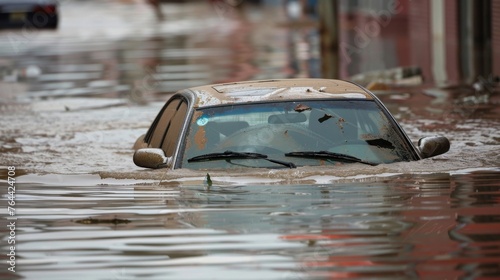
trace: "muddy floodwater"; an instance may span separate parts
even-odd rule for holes
[[[468,87],[440,89],[434,87],[404,88],[376,93],[400,123],[413,141],[425,136],[444,135],[451,140],[451,150],[443,155],[420,161],[371,166],[352,164],[330,167],[243,170],[233,173],[210,171],[211,185],[206,180],[207,171],[179,170],[145,170],[132,163],[132,145],[146,130],[172,91],[206,83],[253,79],[315,76],[318,72],[317,36],[312,25],[298,27],[280,22],[271,24],[266,19],[284,18],[281,7],[269,8],[266,12],[248,11],[248,17],[237,16],[202,4],[165,4],[165,22],[157,22],[148,6],[130,1],[64,1],[61,6],[62,24],[58,30],[37,32],[6,30],[0,32],[0,147],[1,225],[0,279],[330,279],[349,278],[374,279],[497,279],[500,274],[500,90],[476,91]]]

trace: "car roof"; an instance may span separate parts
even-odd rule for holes
[[[320,79],[306,78],[304,79],[285,79],[263,80],[216,84],[194,87],[185,90],[195,95],[195,102],[194,107],[202,107],[226,104],[242,103],[266,101],[276,101],[308,99],[344,99],[348,98],[353,99],[374,99],[372,95],[362,87],[351,82],[341,80],[329,79]]]

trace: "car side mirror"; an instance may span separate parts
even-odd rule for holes
[[[139,149],[134,153],[133,160],[136,165],[140,167],[150,168],[154,169],[166,167],[170,167],[172,163],[172,157],[166,157],[162,149],[154,148],[143,148]]]
[[[450,144],[449,140],[445,137],[441,136],[430,136],[432,137],[427,137],[421,138],[418,142],[418,147],[423,158],[428,158],[443,154],[449,151],[450,145]]]

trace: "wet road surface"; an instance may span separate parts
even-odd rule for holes
[[[8,166],[16,167],[16,274],[1,266],[1,279],[69,279],[77,275],[85,279],[269,279],[406,278],[494,278],[500,276],[500,96],[499,92],[478,92],[465,88],[449,90],[404,88],[395,92],[377,93],[414,141],[424,136],[440,134],[450,137],[453,146],[448,154],[416,162],[374,166],[345,165],[334,168],[301,168],[294,170],[251,170],[240,174],[211,173],[213,184],[209,189],[204,181],[206,173],[188,170],[172,171],[147,171],[133,165],[131,148],[137,137],[144,133],[170,93],[181,88],[209,83],[251,79],[315,76],[316,46],[309,28],[288,28],[280,7],[261,13],[251,7],[247,17],[240,17],[237,10],[218,9],[205,4],[164,4],[165,22],[157,22],[150,8],[138,2],[65,1],[62,5],[61,27],[58,31],[28,32],[9,30],[0,32],[0,115],[2,122],[0,129],[2,216],[8,217]],[[2,255],[7,263],[9,231],[2,232]],[[106,17],[107,26],[99,22]]]

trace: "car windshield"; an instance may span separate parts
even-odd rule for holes
[[[306,101],[298,101],[236,104],[197,109],[194,114],[187,134],[182,163],[182,168],[199,169],[251,167],[268,168],[285,168],[281,162],[294,163],[288,166],[309,166],[360,162],[374,165],[376,164],[412,160],[412,154],[405,140],[375,101],[371,100],[320,100]],[[249,156],[242,156],[242,153],[254,153]]]

